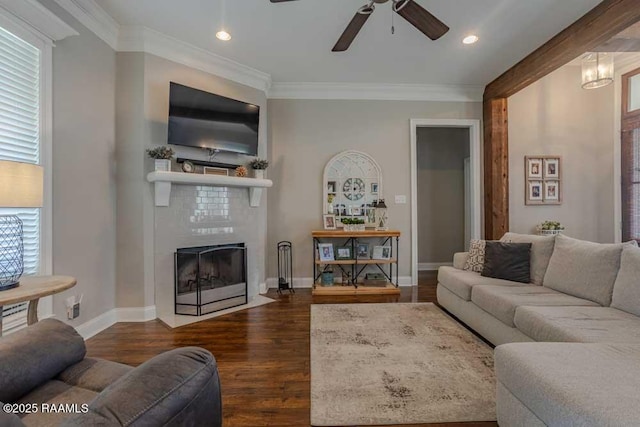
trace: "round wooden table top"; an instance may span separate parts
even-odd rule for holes
[[[20,280],[20,284],[18,287],[4,291],[0,291],[0,306],[29,301],[52,295],[69,289],[76,285],[76,278],[68,276],[23,276]]]

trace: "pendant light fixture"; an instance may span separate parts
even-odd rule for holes
[[[609,53],[586,53],[582,59],[582,88],[587,89],[595,89],[603,87],[613,83],[614,79],[614,61],[613,54]]]
[[[229,32],[226,31],[225,26],[225,0],[221,0],[221,24],[220,29],[216,34],[216,38],[217,38],[222,41],[228,41],[232,38]]]

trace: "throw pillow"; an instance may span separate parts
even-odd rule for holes
[[[640,250],[635,246],[630,245],[623,248],[621,259],[620,268],[613,289],[613,294],[611,307],[616,308],[640,317]]]
[[[516,243],[494,242],[486,242],[485,249],[485,261],[482,276],[487,277],[506,280],[523,283],[530,283],[531,277],[531,253],[532,243]]]
[[[570,238],[562,234],[557,236],[554,250],[544,280],[544,286],[567,294],[592,301],[604,306],[609,306],[612,300],[613,286],[619,271],[621,254],[624,247],[632,244],[601,244]]]
[[[530,263],[531,283],[538,285],[542,285],[553,251],[555,243],[555,236],[543,236],[519,234],[509,232],[504,235],[501,240],[502,242],[521,243],[531,243],[531,258]]]
[[[465,264],[464,270],[480,273],[483,271],[485,254],[485,249],[486,241],[482,240],[472,239],[470,242],[469,255]]]

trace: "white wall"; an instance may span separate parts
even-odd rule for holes
[[[614,85],[594,90],[581,89],[581,69],[575,66],[565,66],[509,98],[510,227],[513,232],[532,233],[537,224],[547,220],[558,220],[567,227],[566,234],[577,238],[600,242],[614,242],[614,177],[613,173]],[[563,204],[559,206],[525,206],[524,199],[525,180],[524,159],[528,155],[562,155]]]
[[[322,228],[322,176],[325,165],[335,154],[348,149],[363,151],[373,156],[382,168],[385,196],[389,210],[389,226],[402,232],[400,243],[400,276],[410,276],[411,247],[410,242],[411,225],[410,186],[410,133],[409,120],[413,118],[437,118],[480,119],[482,114],[481,103],[329,100],[269,100],[269,105],[270,176],[274,181],[274,188],[269,190],[268,229],[268,277],[277,276],[276,246],[278,241],[291,240],[294,247],[294,277],[312,277],[312,251],[311,230]],[[394,195],[406,195],[407,204],[397,206],[394,202]]]
[[[54,297],[54,315],[63,321],[67,318],[64,300],[70,295],[84,294],[80,317],[69,322],[77,326],[115,307],[115,77],[115,53],[110,47],[59,7],[53,0],[40,0],[43,4],[77,30],[81,34],[57,42],[53,50],[53,273],[75,276],[79,284],[71,290]]]

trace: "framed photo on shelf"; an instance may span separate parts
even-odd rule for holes
[[[526,178],[530,180],[539,179],[543,179],[543,159],[534,157],[526,157],[525,166],[526,164]]]
[[[544,158],[544,176],[545,180],[550,179],[560,179],[560,158]]]
[[[337,255],[336,259],[339,260],[352,260],[351,249],[350,247],[337,247],[336,251]]]
[[[335,261],[333,244],[329,243],[319,243],[318,246],[319,260],[324,262]]]
[[[205,166],[203,170],[205,175],[211,175],[228,176],[229,174],[229,170],[224,168],[214,167],[209,167]]]
[[[391,257],[391,246],[374,246],[373,252],[372,259],[377,260],[389,260]]]
[[[334,214],[327,214],[323,215],[323,221],[324,229],[327,230],[336,230],[336,218]]]
[[[370,244],[368,243],[358,243],[356,247],[356,258],[359,259],[370,259],[371,255],[370,254]]]

